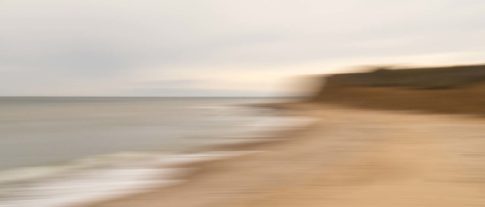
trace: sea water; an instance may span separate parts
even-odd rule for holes
[[[250,98],[136,98],[72,97],[0,97],[0,207],[21,206],[31,207],[65,206],[97,199],[106,199],[156,187],[172,185],[180,182],[186,170],[173,167],[175,163],[192,162],[240,155],[249,152],[227,152],[223,151],[211,152],[185,153],[191,149],[219,143],[236,142],[247,139],[264,136],[274,130],[301,125],[307,122],[304,118],[283,116],[272,110],[247,106],[248,104],[279,101],[274,99]]]

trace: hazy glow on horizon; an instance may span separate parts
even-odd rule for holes
[[[475,0],[406,0],[396,1],[374,0],[348,0],[338,1],[316,0],[250,0],[238,1],[216,0],[108,0],[104,1],[86,0],[1,0],[0,8],[0,95],[47,95],[182,96],[205,95],[213,96],[270,95],[281,94],[290,77],[297,75],[345,71],[348,66],[367,64],[433,64],[478,63],[484,59],[485,51],[481,43],[485,42],[485,1]]]

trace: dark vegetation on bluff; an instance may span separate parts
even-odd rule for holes
[[[485,114],[485,65],[465,65],[463,66],[437,67],[427,68],[375,68],[373,71],[367,72],[329,75],[321,79],[322,85],[316,94],[313,98],[314,101],[359,107],[382,109],[415,110],[432,112],[447,113]]]

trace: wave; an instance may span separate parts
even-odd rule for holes
[[[76,160],[62,165],[21,168],[0,172],[0,207],[58,207],[101,200],[110,199],[130,194],[147,191],[151,189],[175,185],[185,181],[185,177],[192,172],[193,168],[187,167],[192,163],[202,162],[254,153],[250,151],[214,151],[185,154],[170,154],[154,151],[125,152],[105,155],[99,155],[84,159]],[[241,133],[232,134],[230,139],[224,139],[233,142],[255,141],[255,139],[243,139],[247,138],[261,138],[278,130],[304,126],[314,121],[307,117],[268,117],[241,128]]]
[[[212,152],[173,155],[150,153],[145,154],[139,153],[124,153],[77,161],[65,166],[58,166],[20,169],[3,172],[0,194],[0,207],[6,207],[52,207],[63,206],[92,201],[108,199],[161,187],[174,185],[184,181],[183,177],[192,171],[187,164],[207,161],[241,155],[249,152],[235,152],[216,151]]]

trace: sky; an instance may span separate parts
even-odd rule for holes
[[[311,74],[323,74],[353,71],[356,66],[381,65],[432,65],[485,63],[485,1],[479,0],[206,0],[0,0],[0,96],[271,96],[288,95],[295,84],[295,78]]]

